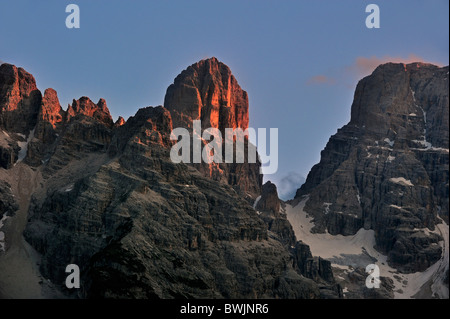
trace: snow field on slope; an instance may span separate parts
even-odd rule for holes
[[[328,233],[318,234],[310,233],[314,225],[312,218],[303,210],[308,199],[307,195],[294,207],[286,203],[286,211],[287,217],[292,226],[297,238],[310,246],[312,254],[331,261],[333,266],[342,269],[357,266],[363,267],[367,266],[367,255],[377,261],[373,262],[380,268],[380,276],[391,278],[395,284],[394,293],[394,298],[403,299],[407,299],[411,298],[415,295],[426,285],[430,285],[433,296],[443,298],[448,298],[448,288],[444,285],[445,273],[449,266],[449,226],[441,219],[442,223],[437,225],[435,230],[431,231],[424,229],[421,231],[430,232],[434,232],[440,235],[445,239],[439,243],[443,249],[443,254],[440,260],[431,266],[423,272],[419,272],[407,274],[403,274],[388,265],[387,260],[387,256],[382,254],[375,250],[375,232],[372,230],[366,230],[362,228],[354,235],[350,236],[336,235],[332,235]]]

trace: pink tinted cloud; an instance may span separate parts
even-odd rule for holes
[[[415,62],[419,62],[432,63],[438,65],[439,64],[428,61],[426,61],[421,57],[414,54],[409,54],[406,58],[402,57],[397,57],[387,56],[379,57],[373,56],[368,58],[364,57],[357,57],[355,61],[351,66],[347,67],[347,71],[351,72],[358,77],[363,77],[369,75],[374,71],[376,67],[382,64],[390,62],[395,63],[403,63],[407,64]]]
[[[354,88],[354,82],[359,80],[366,76],[370,75],[379,65],[390,62],[395,63],[402,63],[407,64],[416,62],[431,63],[442,67],[442,64],[434,62],[428,61],[421,57],[414,54],[409,54],[407,57],[393,56],[386,55],[381,57],[374,56],[368,57],[356,57],[352,64],[341,68],[339,74],[327,75],[322,74],[314,76],[308,79],[306,83],[308,85],[334,85],[338,83],[344,85],[349,88]]]
[[[331,85],[335,83],[335,79],[325,75],[317,75],[308,79],[307,84],[309,85],[322,84],[326,84]]]

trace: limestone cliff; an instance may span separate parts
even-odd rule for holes
[[[355,234],[361,227],[375,230],[378,250],[388,255],[390,264],[406,272],[422,271],[441,258],[441,247],[436,243],[443,238],[430,232],[442,218],[448,222],[449,176],[449,120],[448,67],[439,67],[425,63],[401,64],[388,63],[380,66],[371,75],[358,82],[352,106],[350,122],[333,135],[322,152],[320,162],[312,168],[305,183],[297,192],[296,199],[309,194],[305,210],[315,218],[315,232],[348,235]]]

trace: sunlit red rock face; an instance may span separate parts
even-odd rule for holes
[[[42,102],[42,108],[41,110],[42,118],[50,123],[54,126],[63,121],[64,112],[61,107],[57,94],[55,90],[51,88],[45,90],[44,96]]]
[[[9,64],[5,63],[0,66],[0,128],[16,133],[27,134],[35,126],[41,100],[42,96],[36,85],[34,77],[23,69]]]
[[[179,75],[175,79],[173,84],[168,87],[164,102],[164,106],[171,111],[174,122],[174,127],[179,126],[186,127],[192,125],[192,120],[202,120],[202,128],[214,127],[219,129],[223,132],[225,128],[234,128],[239,127],[243,129],[247,129],[249,121],[247,92],[242,90],[228,66],[219,61],[214,57],[208,59],[202,60],[190,66]]]
[[[61,107],[57,94],[55,90],[51,88],[45,90],[44,96],[42,100],[41,107],[39,111],[38,116],[37,124],[35,132],[35,137],[39,138],[45,143],[52,143],[56,137],[56,132],[63,122],[65,117],[65,111]]]
[[[117,120],[114,124],[115,127],[119,127],[125,124],[126,121],[125,120],[122,116],[119,116]]]
[[[203,130],[210,127],[217,128],[222,132],[222,137],[225,137],[225,128],[240,128],[244,130],[248,128],[249,120],[248,110],[249,106],[247,93],[239,85],[228,66],[213,57],[198,62],[190,66],[179,74],[168,88],[165,96],[164,105],[171,113],[174,127],[192,128],[193,120],[201,120]],[[245,140],[245,163],[239,164],[233,163],[229,164],[207,163],[194,164],[195,168],[205,175],[215,180],[227,183],[233,186],[239,193],[244,194],[253,200],[260,194],[262,185],[262,176],[259,172],[261,163],[247,163],[248,145],[248,140]]]
[[[67,112],[67,118],[68,122],[72,117],[74,117],[79,114],[82,114],[87,116],[92,117],[109,126],[113,125],[113,121],[108,108],[107,107],[106,102],[102,97],[97,104],[93,103],[88,97],[83,96],[78,100],[73,100],[73,104],[69,106]]]

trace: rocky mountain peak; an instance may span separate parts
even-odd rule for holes
[[[50,123],[54,126],[58,123],[63,121],[64,112],[61,107],[56,91],[51,88],[45,89],[44,96],[42,102],[42,107],[41,111],[44,119]]]
[[[28,185],[36,176],[36,184],[21,191],[20,214],[25,214],[23,236],[41,255],[40,273],[57,287],[63,282],[64,270],[69,261],[80,266],[84,290],[74,297],[151,298],[316,298],[340,295],[330,284],[325,285],[316,278],[305,278],[298,267],[293,267],[291,248],[296,243],[293,230],[280,208],[275,185],[268,184],[260,202],[270,211],[259,214],[250,205],[261,192],[262,176],[259,172],[260,163],[223,163],[219,165],[175,163],[170,159],[171,133],[174,126],[172,118],[188,128],[194,119],[201,119],[204,127],[232,128],[248,126],[248,102],[246,93],[238,85],[228,68],[214,58],[198,62],[181,73],[168,90],[165,103],[171,110],[161,106],[141,108],[125,122],[121,117],[114,125],[104,99],[95,104],[87,96],[73,101],[65,113],[61,108],[56,92],[49,88],[42,99],[31,105],[40,112],[34,116],[36,130],[26,136],[0,130],[0,164],[7,169],[12,185],[0,182],[0,210],[16,210],[19,185]],[[18,170],[30,173],[14,177]],[[302,264],[301,255],[295,262]]]
[[[65,117],[65,113],[61,106],[58,98],[57,93],[53,88],[49,88],[45,90],[38,116],[36,128],[34,133],[36,137],[40,139],[45,143],[52,143],[56,137],[55,134],[56,131],[60,126],[63,122]]]
[[[374,72],[360,81],[357,86],[351,110],[351,121],[333,135],[322,152],[320,162],[312,168],[305,183],[297,192],[296,199],[307,200],[304,211],[314,216],[315,232],[328,232],[332,234],[353,235],[361,228],[375,230],[378,250],[388,255],[390,264],[406,272],[422,271],[441,258],[441,247],[436,243],[441,239],[435,234],[431,234],[425,229],[434,230],[441,218],[448,222],[449,138],[449,107],[448,78],[449,68],[422,63],[403,64],[399,63],[387,63],[376,68]]]
[[[97,104],[93,103],[88,97],[84,96],[77,100],[74,99],[72,105],[69,105],[67,112],[67,118],[68,122],[72,117],[74,117],[79,114],[82,114],[89,117],[92,117],[109,126],[112,126],[113,122],[112,118],[106,104],[106,102],[102,97]]]
[[[249,105],[247,93],[241,88],[231,72],[230,68],[213,56],[193,64],[179,74],[168,88],[165,96],[164,107],[170,111],[174,129],[178,127],[191,128],[194,120],[201,120],[202,130],[211,127],[220,129],[224,138],[226,128],[248,128],[249,118],[248,109]],[[209,177],[233,185],[236,191],[247,196],[252,202],[260,194],[262,183],[262,177],[259,173],[260,162],[240,164],[234,163],[227,164],[223,163],[201,163],[195,166],[200,172]],[[245,139],[245,154],[247,154],[249,140]]]
[[[278,197],[277,186],[268,180],[262,187],[261,196],[256,206],[257,210],[269,212],[275,216],[279,214],[280,208],[280,201]]]
[[[239,85],[228,66],[214,58],[202,60],[190,66],[175,78],[174,83],[168,87],[163,105],[172,112],[175,125],[187,127],[192,126],[192,120],[202,120],[202,128],[212,127],[218,128],[222,131],[226,128],[234,128],[239,127],[245,130],[248,126],[249,121],[248,108],[248,98],[247,94]]]
[[[125,122],[121,117],[114,125],[104,98],[95,103],[86,96],[72,102],[66,111],[62,110],[55,89],[46,89],[43,99],[35,87],[33,78],[18,69],[1,67],[8,79],[0,78],[2,120],[0,134],[0,173],[7,177],[7,183],[0,182],[0,220],[4,213],[20,215],[24,239],[41,254],[40,275],[55,287],[64,289],[65,268],[69,262],[79,265],[83,284],[83,291],[72,292],[65,290],[71,297],[94,298],[297,298],[341,297],[341,291],[327,271],[318,272],[319,267],[329,271],[329,264],[314,261],[311,254],[301,253],[307,246],[292,251],[297,240],[279,201],[275,184],[267,183],[261,194],[262,176],[259,172],[260,163],[174,163],[170,157],[172,128],[176,125],[192,125],[192,120],[201,119],[204,127],[233,128],[248,128],[248,99],[227,66],[213,58],[198,62],[181,73],[169,88],[166,97],[166,106],[141,108]],[[13,124],[21,118],[14,114],[29,116],[27,124],[31,131],[18,134]],[[250,205],[260,193],[260,213]],[[1,295],[9,298],[11,291],[2,288]],[[34,91],[40,99],[29,100]],[[9,278],[0,272],[0,282]],[[6,253],[14,246],[9,241]],[[11,95],[11,89],[20,93]],[[249,146],[246,139],[245,154]]]
[[[9,89],[13,92],[17,89],[21,95],[30,95],[31,92],[37,89],[35,80],[33,76],[22,68],[7,63],[3,63],[5,64],[0,65],[0,76],[2,77],[3,89],[7,89],[9,85]],[[11,96],[17,98],[18,96],[11,94]]]
[[[36,117],[39,110],[40,102],[42,98],[40,91],[37,89],[35,80],[33,76],[22,68],[9,64],[5,63],[0,66],[0,127],[10,131],[27,135],[31,129],[36,125]]]
[[[375,139],[381,139],[388,138],[392,141],[396,141],[397,147],[403,144],[411,146],[411,140],[422,140],[424,135],[423,129],[426,129],[425,136],[427,141],[436,147],[443,147],[448,148],[448,114],[448,67],[440,67],[425,63],[413,63],[409,64],[395,63],[388,63],[378,66],[373,73],[359,82],[355,92],[355,96],[351,111],[351,120],[349,124],[361,129],[360,132]],[[432,94],[433,100],[429,100]]]
[[[125,120],[122,116],[119,116],[117,120],[114,124],[115,127],[119,127],[125,124],[126,121]]]

